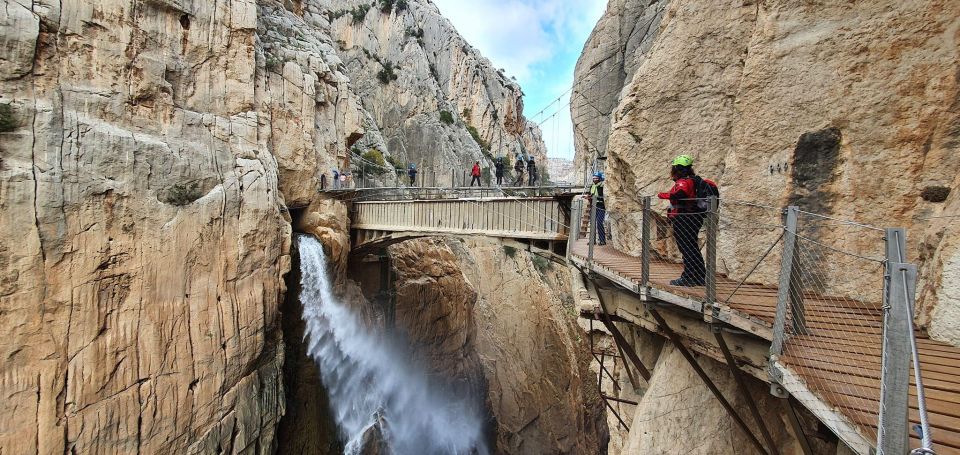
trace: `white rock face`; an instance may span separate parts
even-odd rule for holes
[[[608,206],[617,244],[627,250],[637,249],[640,196],[668,189],[669,160],[680,152],[695,155],[698,174],[718,179],[724,198],[776,206],[797,205],[804,210],[878,226],[900,226],[908,228],[908,260],[921,264],[918,319],[937,338],[960,345],[960,319],[955,318],[960,303],[947,277],[956,275],[958,232],[946,219],[930,217],[957,215],[960,163],[953,159],[960,146],[958,100],[958,18],[960,3],[939,1],[830,3],[812,7],[783,1],[725,3],[684,0],[644,1],[612,1],[580,60],[576,81],[597,81],[597,93],[586,100],[610,101],[604,95],[618,91],[609,134],[603,128],[605,116],[594,114],[586,101],[572,104],[577,127],[593,145],[606,140]],[[826,293],[855,295],[879,301],[877,263],[826,253],[809,259],[808,269],[823,274]],[[744,229],[721,233],[722,270],[735,276],[745,273],[777,234]],[[804,226],[823,244],[861,255],[882,258],[882,234],[849,228],[806,217]],[[627,75],[622,91],[604,64],[605,48],[633,49],[617,64]],[[616,25],[624,18],[659,16],[650,26],[628,34]],[[755,276],[761,281],[775,278],[775,259]],[[577,146],[580,161],[594,152],[582,143]],[[759,224],[767,214],[742,212]]]
[[[378,126],[377,131],[367,135],[357,146],[361,153],[374,148],[393,158],[398,164],[416,163],[427,184],[449,185],[452,173],[460,183],[475,161],[479,161],[484,169],[492,168],[494,158],[505,155],[511,162],[519,154],[534,156],[536,162],[545,165],[546,150],[538,127],[524,118],[522,92],[518,84],[510,80],[462,38],[431,2],[424,0],[409,0],[406,7],[380,8],[380,2],[369,8],[367,0],[334,0],[324,13],[331,21],[331,33],[337,41],[348,72],[365,108]],[[390,177],[382,176],[382,180],[391,184]]]

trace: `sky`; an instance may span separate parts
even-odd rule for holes
[[[578,58],[589,35],[606,8],[606,0],[433,0],[443,15],[449,19],[464,38],[475,47],[498,68],[504,68],[507,76],[515,76],[525,94],[524,112],[528,120],[540,124],[548,151],[548,156],[572,159],[574,154],[572,125],[569,114],[569,90],[573,83],[573,73]]]

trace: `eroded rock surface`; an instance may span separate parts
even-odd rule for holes
[[[630,76],[617,97],[609,133],[603,130],[604,117],[584,102],[572,104],[576,126],[594,145],[606,139],[608,204],[616,244],[627,251],[638,249],[640,197],[668,188],[669,159],[680,153],[694,154],[698,173],[718,179],[724,199],[775,206],[798,205],[804,210],[878,226],[901,226],[909,229],[909,260],[921,264],[920,319],[934,337],[960,345],[960,303],[948,279],[957,275],[959,231],[939,216],[956,217],[960,165],[953,159],[960,146],[958,131],[960,4],[950,1],[825,3],[812,6],[783,1],[718,3],[692,0],[670,0],[658,2],[612,1],[578,64],[576,81],[599,80],[593,88],[599,99],[620,89],[608,63],[599,43],[611,43],[631,50],[622,66]],[[877,288],[876,262],[825,254],[809,257],[807,268],[824,271],[826,292],[879,300],[879,294],[862,291]],[[774,230],[744,229],[721,233],[724,271],[735,276],[745,273],[777,235]],[[882,234],[808,218],[801,219],[821,243],[863,256],[882,258]],[[637,35],[621,33],[620,17],[660,17],[659,22]],[[775,213],[744,209],[740,215],[762,222],[777,219]],[[774,259],[755,276],[766,281],[776,274]],[[594,152],[581,141],[577,146],[581,161]],[[936,186],[954,191],[929,191]]]
[[[285,288],[283,277],[290,267],[291,214],[297,216],[298,228],[320,237],[343,270],[348,247],[344,205],[317,200],[317,190],[332,169],[347,167],[350,149],[368,132],[370,144],[388,141],[407,160],[442,142],[446,164],[482,156],[463,124],[449,134],[466,144],[463,152],[455,139],[418,142],[411,138],[446,136],[444,127],[420,133],[416,128],[443,103],[456,114],[471,108],[477,130],[497,152],[525,143],[529,151],[543,150],[537,133],[522,120],[519,87],[493,75],[476,51],[433,49],[447,85],[442,90],[424,64],[399,70],[405,84],[392,83],[367,110],[360,100],[377,92],[364,87],[371,81],[356,77],[340,58],[325,5],[318,1],[235,0],[231,2],[10,0],[0,10],[0,151],[0,329],[7,335],[0,343],[0,453],[270,453],[275,447],[275,430],[286,405],[281,377],[284,346],[278,312]],[[369,17],[369,24],[394,21],[396,35],[415,22],[451,40],[456,34],[431,5],[411,2],[411,10],[432,11],[432,15]],[[401,50],[389,37],[364,34],[367,47]],[[434,87],[425,101],[417,101],[422,86]]]
[[[397,276],[396,328],[409,338],[427,365],[438,374],[459,379],[466,390],[478,390],[485,395],[491,415],[491,437],[498,453],[521,454],[558,453],[605,453],[607,442],[605,414],[588,366],[589,351],[574,318],[566,269],[525,252],[505,249],[499,242],[487,240],[467,241],[429,239],[405,242],[390,248]]]

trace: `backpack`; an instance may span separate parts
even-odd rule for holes
[[[710,208],[710,196],[718,198],[718,205],[720,194],[717,185],[711,181],[704,179],[699,176],[692,177],[696,193],[696,211],[699,213],[709,212],[711,207]]]

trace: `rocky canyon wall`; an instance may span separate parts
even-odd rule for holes
[[[897,226],[908,228],[909,261],[920,263],[919,318],[933,337],[960,344],[960,301],[950,280],[960,273],[960,233],[952,222],[958,214],[959,163],[952,159],[960,149],[960,3],[937,0],[912,2],[876,1],[848,3],[827,2],[662,0],[651,2],[611,0],[578,65],[572,111],[578,133],[578,161],[590,160],[595,148],[606,154],[609,202],[617,244],[628,251],[638,248],[640,197],[667,189],[670,158],[683,152],[695,156],[697,173],[718,179],[723,198],[775,206],[798,205],[804,210],[882,227]],[[722,232],[719,247],[731,253],[723,271],[736,275],[753,266],[747,257],[759,257],[776,233]],[[839,226],[825,227],[816,232],[818,242],[858,254],[882,257],[882,234]],[[825,257],[813,265],[829,270],[827,287],[841,294],[878,286],[876,275],[862,267],[833,267],[837,258]],[[820,226],[817,219],[807,217],[808,227]]]
[[[538,127],[523,118],[523,93],[520,87],[461,37],[450,23],[430,1],[387,2],[371,2],[364,0],[335,0],[322,12],[331,22],[331,35],[335,38],[353,84],[377,128],[366,135],[357,148],[361,153],[376,149],[402,167],[409,163],[419,164],[422,179],[449,185],[452,169],[458,181],[476,160],[486,169],[491,168],[495,157],[504,156],[511,162],[518,154],[531,155],[545,168],[547,152]],[[392,183],[389,177],[383,176],[384,183]]]
[[[349,248],[345,206],[316,198],[323,175],[350,162],[349,149],[362,139],[405,161],[454,164],[523,148],[539,157],[544,153],[538,131],[523,120],[521,91],[464,42],[429,2],[409,2],[406,13],[371,14],[354,27],[333,19],[331,4],[317,1],[236,0],[228,2],[85,0],[9,0],[0,11],[0,313],[0,359],[0,453],[271,453],[276,447],[276,424],[285,411],[283,326],[294,332],[297,324],[281,320],[293,220],[287,207],[296,207],[297,229],[321,237],[342,273]],[[346,39],[394,60],[400,78],[384,86],[367,74],[365,54],[342,47]],[[448,125],[439,119],[438,109],[449,109],[456,121]],[[314,387],[307,374],[294,387]],[[467,131],[473,125],[480,143]]]
[[[485,397],[490,414],[490,436],[495,453],[518,454],[561,453],[606,453],[607,435],[604,410],[588,367],[589,354],[585,339],[575,321],[572,298],[568,293],[569,276],[566,268],[524,251],[511,249],[493,240],[458,240],[437,238],[404,242],[389,249],[396,274],[395,328],[410,341],[421,362],[437,375],[458,379],[462,390],[477,390]]]

